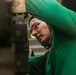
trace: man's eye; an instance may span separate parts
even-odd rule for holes
[[[33,29],[36,30],[37,29],[39,24],[37,24],[33,26]]]
[[[35,25],[33,25],[32,28],[32,30],[37,30],[38,27]]]
[[[37,26],[36,24],[34,29],[36,30],[38,28],[38,24]]]
[[[38,25],[40,25],[40,23],[34,23],[32,27],[32,30],[37,30],[38,29]]]

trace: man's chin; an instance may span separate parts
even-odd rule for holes
[[[45,47],[47,49],[48,49],[52,46],[51,45],[49,42],[48,44],[46,43],[47,44],[41,43],[41,45]]]
[[[42,46],[46,46],[47,44],[44,42],[41,43]]]
[[[46,46],[47,44],[46,40],[45,42],[44,39],[43,39],[38,42],[40,42],[42,46]]]
[[[41,44],[43,46],[47,46],[49,43],[46,41],[42,41]]]

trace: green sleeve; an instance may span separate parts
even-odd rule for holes
[[[72,35],[76,36],[76,13],[73,11],[66,8],[59,3],[55,0],[26,0],[26,11],[35,17],[38,17],[36,18],[40,19],[44,21],[54,28],[58,29],[65,32],[66,33],[70,35]]]
[[[32,56],[34,57],[29,57],[28,62],[29,60],[29,75],[45,75],[46,73],[45,74],[46,70],[45,72],[46,63],[46,59],[44,55],[38,57],[34,56],[36,57]]]
[[[29,75],[46,75],[46,68],[48,71],[48,69],[51,70],[49,69],[50,65],[48,67],[48,61],[46,61],[50,58],[47,57],[50,56],[50,51],[52,50],[48,50],[44,55],[38,56],[33,56],[29,57],[28,62],[29,60]],[[51,74],[49,74],[47,73],[49,75]],[[51,60],[49,60],[49,61],[50,61]]]

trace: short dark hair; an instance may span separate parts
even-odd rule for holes
[[[28,24],[30,25],[30,21],[35,17],[32,16],[29,20]]]

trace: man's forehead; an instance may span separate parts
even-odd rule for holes
[[[30,25],[33,25],[35,23],[41,21],[36,18],[34,18],[30,21]]]
[[[37,18],[33,18],[30,22],[32,22],[39,21]]]

